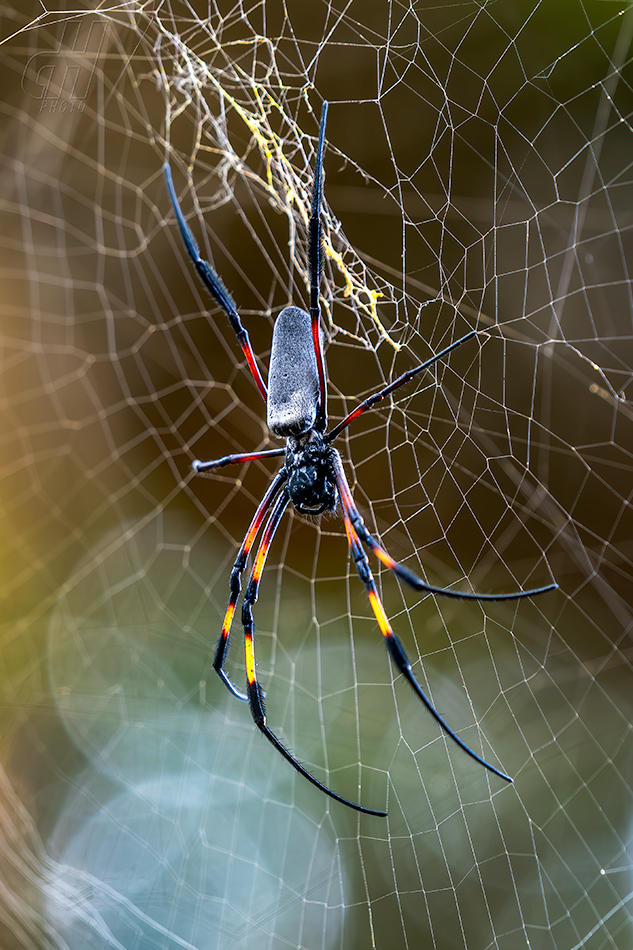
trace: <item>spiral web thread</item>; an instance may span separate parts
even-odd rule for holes
[[[7,948],[265,947],[618,948],[630,946],[633,894],[630,599],[633,532],[630,498],[633,348],[630,261],[633,13],[616,3],[412,5],[256,2],[252,4],[102,3],[94,8],[3,10],[0,52],[4,73],[2,403],[2,780],[0,784],[0,943]],[[227,601],[229,573],[241,539],[276,467],[262,461],[195,478],[191,460],[272,447],[262,402],[224,315],[203,294],[181,244],[161,169],[169,160],[182,209],[202,249],[233,294],[265,373],[274,316],[290,301],[307,306],[307,227],[320,107],[330,100],[325,168],[323,309],[332,425],[374,390],[475,328],[480,333],[443,363],[358,420],[337,443],[362,517],[391,553],[430,583],[483,592],[516,590],[558,581],[559,591],[529,601],[482,605],[418,596],[373,563],[386,610],[424,689],[463,741],[516,779],[505,787],[450,744],[389,665],[338,515],[313,522],[287,515],[271,548],[255,613],[258,666],[271,726],[314,774],[344,796],[389,812],[386,820],[355,815],[302,781],[257,733],[247,710],[210,673],[210,659]],[[238,623],[228,664],[233,680],[245,676]]]

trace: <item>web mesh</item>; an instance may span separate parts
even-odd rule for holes
[[[0,942],[4,948],[400,948],[628,948],[632,943],[631,568],[631,210],[631,11],[608,2],[422,4],[333,2],[155,3],[2,7],[3,245],[1,752]],[[416,595],[375,564],[381,597],[424,689],[465,742],[516,779],[511,788],[484,771],[444,737],[388,661],[338,514],[313,521],[288,513],[271,549],[256,610],[258,668],[271,726],[313,773],[349,799],[389,811],[387,820],[356,815],[304,782],[255,730],[247,707],[231,697],[209,667],[237,549],[276,466],[260,461],[196,478],[191,460],[271,447],[263,404],[226,319],[203,294],[181,244],[161,169],[168,159],[182,207],[203,251],[231,289],[264,370],[275,316],[289,301],[307,305],[306,228],[321,100],[330,100],[325,168],[323,301],[331,420],[341,420],[362,398],[475,327],[481,334],[355,423],[338,442],[359,509],[393,556],[435,584],[480,591],[509,591],[558,581],[560,590],[529,601],[478,605]],[[237,624],[228,669],[242,683],[244,668]]]

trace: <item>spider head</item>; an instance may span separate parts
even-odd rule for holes
[[[326,447],[320,434],[312,430],[304,440],[288,438],[286,449],[286,468],[289,474],[288,485],[288,492],[293,505],[300,513],[314,515],[333,510],[336,506],[336,491],[334,478]]]

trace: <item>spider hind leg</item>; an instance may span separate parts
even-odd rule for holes
[[[348,499],[349,491],[338,453],[331,449],[331,455],[338,488],[342,500],[344,521],[348,541],[359,576],[366,588],[371,606],[384,639],[389,654],[397,669],[407,680],[420,700],[443,730],[464,752],[489,771],[511,784],[512,778],[488,762],[470,748],[452,729],[440,714],[425,693],[413,673],[409,659],[404,648],[392,629],[377,591],[367,556],[362,546],[350,513]]]
[[[503,593],[480,593],[469,591],[460,591],[449,588],[443,588],[428,584],[403,565],[396,561],[373,537],[367,529],[353,499],[344,471],[340,455],[336,449],[330,449],[330,458],[343,508],[357,536],[391,572],[415,590],[460,600],[470,600],[481,602],[511,601],[535,596],[556,589],[559,585],[552,583],[539,588]]]
[[[224,665],[228,654],[231,627],[237,603],[241,590],[241,576],[246,566],[251,549],[261,526],[280,488],[287,479],[286,469],[282,468],[270,484],[255,513],[243,541],[233,566],[230,579],[230,598],[216,646],[213,663],[213,667],[232,694],[237,698],[243,701],[248,701],[249,697],[238,689],[232,682],[224,669]]]
[[[261,577],[270,545],[280,521],[290,501],[287,487],[278,498],[267,522],[256,555],[250,579],[244,597],[242,608],[242,619],[244,635],[248,696],[252,717],[256,726],[280,754],[308,781],[331,798],[359,812],[386,818],[386,812],[370,809],[348,800],[334,792],[314,777],[289,751],[267,725],[263,693],[256,674],[254,648],[254,636],[252,608],[257,599]]]

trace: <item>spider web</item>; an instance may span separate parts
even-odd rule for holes
[[[2,526],[0,942],[3,948],[414,948],[629,948],[632,942],[631,591],[632,303],[630,274],[633,13],[616,2],[410,4],[349,2],[154,3],[2,7],[3,216]],[[284,764],[209,668],[237,548],[275,467],[258,462],[195,478],[190,461],[269,446],[264,408],[226,319],[204,296],[181,245],[161,170],[169,159],[184,214],[236,300],[263,368],[267,366],[274,316],[288,302],[307,303],[306,225],[321,101],[330,100],[325,168],[323,305],[332,421],[340,420],[363,397],[475,327],[481,334],[358,422],[338,441],[358,507],[392,555],[435,584],[480,591],[510,591],[557,581],[561,589],[533,600],[483,605],[418,596],[374,565],[384,605],[424,688],[465,742],[516,779],[511,788],[485,772],[445,738],[389,664],[337,515],[313,522],[288,514],[271,549],[256,610],[258,667],[271,725],[305,765],[340,794],[390,813],[386,820],[358,815],[322,795]],[[238,624],[228,667],[238,682],[244,677]]]

